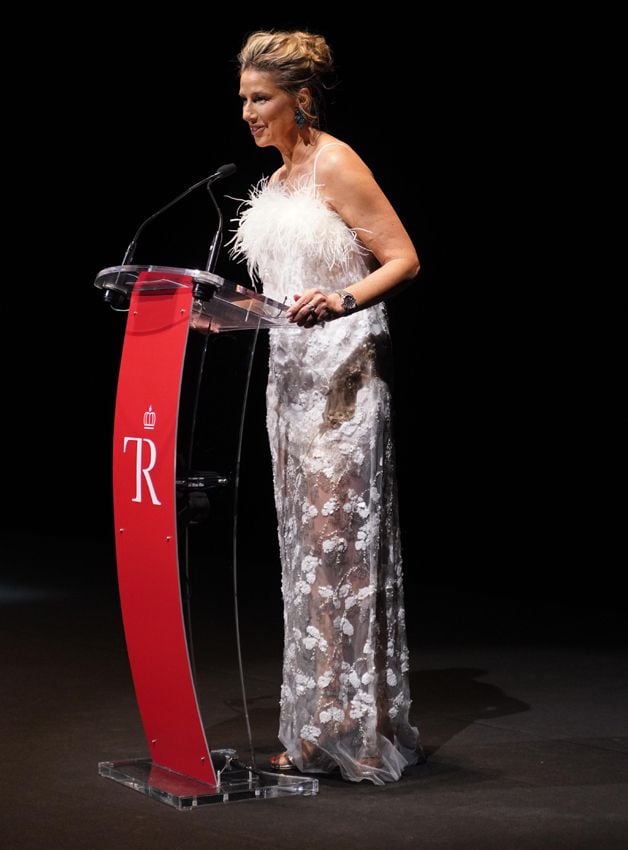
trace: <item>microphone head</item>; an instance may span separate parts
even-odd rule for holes
[[[231,175],[237,171],[237,166],[233,163],[228,163],[230,164],[225,164],[218,168],[216,171],[209,179],[212,182],[222,179]]]

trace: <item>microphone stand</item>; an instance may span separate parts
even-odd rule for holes
[[[232,163],[221,166],[216,172],[211,175],[202,179],[186,189],[164,206],[158,210],[141,223],[128,246],[121,265],[127,265],[131,263],[133,258],[139,237],[146,226],[157,217],[202,185],[206,184],[214,205],[218,211],[220,224],[220,231],[222,231],[222,217],[215,199],[211,191],[210,187],[213,182],[229,176],[236,171],[236,166]]]
[[[128,246],[121,265],[127,265],[131,263],[133,258],[139,237],[146,226],[157,217],[174,205],[190,193],[205,183],[209,186],[210,182],[214,179],[216,179],[216,175],[204,178],[185,190],[164,206],[143,221],[137,230]]]
[[[210,245],[208,259],[206,265],[205,270],[209,272],[213,272],[216,264],[218,254],[222,246],[223,234],[223,218],[221,210],[211,189],[211,185],[208,181],[207,186],[207,190],[218,216],[218,226]]]
[[[142,222],[128,245],[120,267],[130,265],[133,259],[139,237],[147,225],[163,213],[202,185],[207,185],[210,195],[219,215],[219,223],[220,243],[217,234],[212,245],[212,254],[210,260],[214,264],[216,255],[220,247],[222,235],[222,216],[210,188],[211,183],[231,175],[236,171],[236,166],[232,163],[222,166],[210,176],[202,179],[186,189],[165,205]],[[120,294],[115,286],[106,291],[103,298],[110,305],[113,310],[120,312],[128,312],[129,294]],[[116,281],[116,285],[120,278],[120,272]]]

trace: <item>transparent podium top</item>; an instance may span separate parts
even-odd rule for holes
[[[102,269],[96,276],[94,286],[105,291],[108,300],[115,309],[127,309],[131,293],[139,287],[142,292],[164,292],[179,288],[191,288],[194,295],[191,323],[194,328],[202,332],[217,332],[242,329],[285,327],[295,327],[286,316],[288,305],[266,297],[249,288],[236,284],[210,272],[202,270],[148,265],[126,265]],[[137,282],[142,273],[149,273],[148,279]],[[182,276],[189,277],[191,281],[180,281]]]

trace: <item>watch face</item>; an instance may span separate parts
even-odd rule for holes
[[[349,313],[353,311],[357,308],[357,303],[354,296],[349,293],[344,293],[342,297],[342,305],[345,313]]]

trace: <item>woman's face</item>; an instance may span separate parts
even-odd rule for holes
[[[296,98],[277,86],[272,73],[260,71],[251,68],[243,71],[240,77],[240,88],[239,92],[243,108],[243,119],[249,126],[256,143],[259,147],[274,146],[281,148],[284,144],[297,135],[297,128],[294,117]]]

